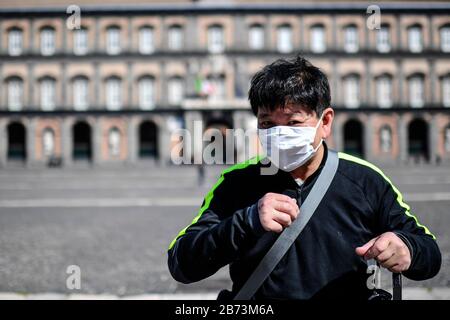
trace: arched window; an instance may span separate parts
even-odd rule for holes
[[[292,27],[289,25],[282,25],[278,27],[277,32],[277,48],[279,52],[283,53],[287,53],[292,52],[293,48]]]
[[[149,26],[144,26],[139,29],[139,52],[142,54],[150,54],[154,52],[155,48],[154,31],[153,27]]]
[[[383,53],[389,52],[391,49],[391,47],[390,26],[387,24],[382,24],[380,28],[376,30],[376,47],[378,52]]]
[[[53,55],[55,52],[55,29],[52,27],[43,27],[40,32],[40,46],[41,54],[46,56]]]
[[[425,103],[424,92],[424,76],[420,74],[416,74],[409,77],[408,82],[408,88],[409,104],[414,108],[419,108],[423,107]]]
[[[117,26],[111,26],[106,29],[106,50],[107,54],[112,55],[116,55],[120,53],[121,51],[120,35],[121,29]]]
[[[106,108],[109,110],[120,110],[122,106],[122,83],[120,78],[116,77],[111,77],[106,80]]]
[[[55,134],[52,128],[45,128],[43,131],[42,135],[42,139],[43,153],[44,157],[50,157],[54,155],[55,153]]]
[[[56,105],[56,80],[52,78],[48,77],[46,77],[41,80],[40,85],[40,101],[41,109],[44,111],[51,111],[55,109]]]
[[[423,49],[423,42],[422,27],[419,25],[414,25],[410,27],[409,27],[407,31],[408,33],[408,47],[411,52],[417,53],[422,51]]]
[[[265,41],[264,36],[264,27],[258,24],[256,24],[249,27],[249,48],[255,50],[260,50],[264,48]]]
[[[325,31],[325,27],[323,25],[319,24],[320,25],[315,25],[311,27],[310,32],[310,47],[312,52],[317,53],[321,53],[325,51],[326,49]]]
[[[174,25],[169,28],[168,33],[168,48],[171,50],[181,50],[183,47],[183,30],[181,26],[179,25]]]
[[[358,51],[359,45],[359,43],[358,30],[356,25],[349,25],[344,28],[344,50],[349,53],[353,53]]]
[[[178,77],[174,77],[168,80],[168,100],[169,104],[174,105],[179,105],[182,103],[184,96],[184,83],[182,78]]]
[[[17,56],[22,54],[23,50],[23,33],[22,29],[15,27],[12,28],[8,30],[8,54],[12,56]]]
[[[355,108],[359,107],[360,103],[360,79],[359,75],[355,74],[351,74],[344,78],[344,102],[346,107],[349,108]]]
[[[225,47],[224,36],[224,31],[222,26],[220,25],[213,25],[208,28],[208,51],[212,53],[219,53],[223,52]]]
[[[450,52],[450,25],[444,25],[444,26],[440,28],[440,47],[443,52]]]
[[[77,29],[73,30],[73,51],[75,55],[85,55],[88,51],[88,30],[85,28],[79,28],[81,29]]]
[[[380,148],[382,152],[387,153],[391,152],[392,148],[392,132],[390,127],[386,125],[387,126],[383,126],[380,130]]]
[[[138,84],[139,90],[139,105],[142,110],[149,110],[154,108],[155,106],[155,82],[153,77],[149,76],[145,76],[140,79]]]
[[[119,156],[120,154],[121,138],[121,134],[118,128],[114,127],[109,130],[108,139],[108,144],[110,157],[114,158]]]
[[[389,75],[382,75],[376,79],[376,97],[377,103],[380,108],[388,108],[392,107],[393,103],[392,92],[393,92],[392,87],[392,77]]]
[[[79,76],[81,77],[76,77],[73,81],[73,101],[74,109],[78,111],[83,111],[88,109],[89,101],[89,80],[85,77],[83,77]]]
[[[18,111],[22,110],[23,106],[23,81],[21,78],[17,77],[12,77],[7,80],[7,86],[8,94],[7,92],[8,104],[8,109],[11,111]]]

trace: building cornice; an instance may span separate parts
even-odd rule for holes
[[[292,14],[315,13],[332,13],[336,14],[349,13],[358,14],[365,13],[370,4],[365,2],[323,3],[278,4],[203,4],[205,3],[191,4],[149,5],[127,5],[113,6],[107,5],[103,6],[93,5],[80,6],[82,15],[90,16],[105,15],[115,15],[119,14],[123,15],[162,14],[201,14],[266,13]],[[400,3],[380,2],[376,3],[384,13],[414,13],[421,14],[425,13],[446,14],[450,13],[450,3],[436,2],[424,2],[415,3],[411,2]],[[66,11],[67,7],[25,7],[21,8],[0,8],[0,17],[23,17],[56,16],[67,15]]]

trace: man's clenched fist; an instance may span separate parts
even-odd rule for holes
[[[368,242],[361,247],[356,248],[356,253],[367,260],[375,258],[379,262],[381,266],[388,269],[389,271],[397,273],[403,272],[409,269],[411,262],[411,255],[407,245],[393,232],[386,232]]]
[[[272,193],[266,193],[258,202],[258,206],[259,218],[263,228],[267,231],[272,231],[278,233],[282,232],[284,228],[289,226],[297,217],[299,213],[299,208],[295,199],[294,199],[282,194]]]

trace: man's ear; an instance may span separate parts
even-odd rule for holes
[[[334,111],[330,106],[323,111],[322,124],[322,128],[323,134],[322,138],[324,139],[328,138],[331,134],[332,127],[332,123],[334,118]]]

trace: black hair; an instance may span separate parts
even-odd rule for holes
[[[316,112],[317,116],[321,116],[324,109],[330,106],[330,92],[328,80],[325,74],[318,68],[312,65],[309,61],[299,55],[291,60],[279,59],[266,66],[255,74],[252,79],[249,91],[249,100],[253,112],[256,116],[259,109],[273,111],[278,108],[283,108],[289,103],[295,103]]]

